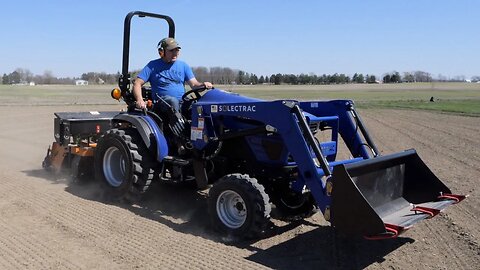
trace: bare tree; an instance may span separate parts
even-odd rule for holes
[[[413,73],[408,72],[404,72],[403,75],[403,82],[408,82],[410,83],[415,81],[415,78]]]
[[[55,76],[54,76],[52,71],[48,70],[45,70],[43,76],[43,83],[46,84],[53,84],[55,80]]]
[[[415,70],[414,75],[415,82],[430,82],[432,81],[432,77],[431,74],[423,71],[416,71]]]

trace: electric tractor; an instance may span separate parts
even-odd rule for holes
[[[124,28],[122,74],[119,79],[119,86],[110,93],[113,98],[125,101],[127,110],[120,112],[78,112],[54,113],[54,141],[43,162],[43,167],[54,172],[68,170],[74,179],[92,178],[101,183],[100,187],[108,199],[135,201],[148,191],[153,182],[189,182],[209,194],[206,198],[212,226],[220,233],[231,236],[252,238],[261,236],[268,227],[272,206],[285,221],[294,218],[306,218],[318,212],[340,232],[363,236],[369,239],[395,238],[416,223],[434,216],[447,207],[463,200],[467,196],[454,194],[425,164],[414,149],[382,156],[351,100],[310,101],[280,100],[268,101],[244,96],[219,89],[192,89],[183,94],[181,111],[156,112],[150,105],[144,110],[136,109],[131,87],[132,81],[128,68],[131,19],[136,16],[160,19],[168,23],[168,37],[175,37],[175,23],[169,16],[136,11],[125,16]],[[151,89],[143,88],[143,95],[149,105],[154,100]],[[338,151],[340,145],[349,151],[349,158],[339,158]]]

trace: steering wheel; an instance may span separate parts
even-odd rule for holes
[[[208,89],[207,88],[206,86],[205,86],[201,86],[203,87],[196,88],[188,91],[183,94],[181,98],[183,102],[194,102],[198,101],[201,97],[200,93]],[[193,97],[189,95],[193,94]]]

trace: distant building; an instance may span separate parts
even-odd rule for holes
[[[18,82],[20,83],[12,83],[12,85],[25,86],[35,86],[35,82],[31,81],[32,82],[22,81]]]
[[[79,86],[80,85],[88,85],[88,81],[84,80],[75,80],[75,85]]]

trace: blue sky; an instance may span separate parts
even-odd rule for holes
[[[270,75],[274,73],[296,74],[305,73],[323,74],[344,73],[351,76],[355,72],[380,76],[387,72],[396,71],[402,72],[419,70],[430,72],[435,78],[440,74],[449,77],[463,75],[467,78],[480,74],[480,0],[376,0],[310,1],[254,0],[236,1],[152,0],[54,1],[16,0],[2,3],[0,51],[0,74],[13,72],[16,68],[28,69],[35,74],[42,74],[47,70],[59,77],[79,77],[82,73],[91,71],[113,73],[121,70],[123,27],[124,16],[130,11],[138,10],[172,16],[176,25],[176,37],[182,47],[181,58],[194,67],[228,67],[262,75]],[[167,34],[166,24],[160,20],[134,18],[132,28],[132,36],[130,69],[140,69],[150,60],[157,57],[156,43]]]

